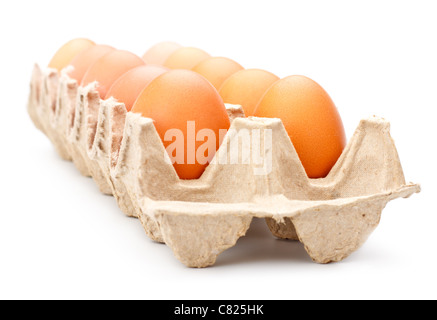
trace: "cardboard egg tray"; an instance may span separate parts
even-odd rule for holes
[[[28,112],[36,127],[47,135],[63,160],[72,160],[83,176],[92,176],[102,193],[114,196],[120,208],[126,215],[139,218],[147,235],[155,241],[162,242],[169,246],[180,261],[190,267],[206,267],[214,264],[218,255],[235,244],[247,232],[253,218],[264,218],[274,236],[302,242],[310,257],[317,263],[339,262],[360,247],[379,223],[382,210],[390,200],[401,197],[405,198],[421,190],[419,185],[406,182],[397,152],[389,131],[389,123],[381,118],[373,117],[361,121],[338,161],[326,178],[309,180],[280,119],[245,117],[240,106],[227,105],[231,126],[214,158],[199,180],[179,180],[151,119],[126,111],[124,105],[112,99],[101,100],[93,84],[83,88],[65,74],[49,69],[43,70],[36,65],[32,75]],[[240,155],[237,161],[229,161],[229,149],[237,145]],[[261,161],[248,160],[246,155],[254,151],[260,155]],[[251,138],[250,148],[241,142],[242,136]],[[270,147],[265,141],[273,141]]]

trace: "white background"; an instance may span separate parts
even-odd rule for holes
[[[1,34],[0,71],[1,112],[0,121],[0,298],[5,299],[381,299],[437,299],[436,253],[437,197],[436,179],[437,51],[437,7],[434,1],[170,1],[41,1],[0,1],[0,30]],[[71,163],[60,160],[46,137],[35,129],[26,112],[31,72],[35,62],[45,66],[61,44],[75,37],[85,37],[142,55],[153,44],[166,40],[201,48],[213,55],[230,57],[248,68],[263,68],[283,77],[301,73],[320,83],[329,93],[339,109],[349,139],[360,119],[376,114],[389,120],[407,180],[420,183],[423,190],[409,199],[399,199],[389,203],[383,213],[381,223],[362,248],[340,263],[319,265],[312,262],[301,244],[273,239],[262,221],[256,221],[246,237],[240,239],[235,247],[222,254],[214,267],[203,269],[188,269],[179,262],[167,246],[154,243],[146,236],[139,221],[122,215],[113,198],[101,195],[92,180],[81,176]]]

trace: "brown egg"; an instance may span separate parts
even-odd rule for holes
[[[228,58],[222,57],[212,57],[201,62],[195,66],[192,70],[202,75],[218,90],[226,79],[236,72],[244,69],[241,65],[234,61]]]
[[[326,176],[339,158],[346,144],[346,139],[343,124],[337,109],[327,92],[317,83],[305,76],[290,76],[276,82],[267,92],[262,99],[256,109],[255,116],[259,117],[280,118],[292,142],[307,173],[310,178],[321,178]]]
[[[70,41],[65,44],[58,50],[49,63],[48,67],[56,69],[60,71],[69,65],[74,58],[80,53],[85,50],[95,45],[95,43],[88,39],[78,38]]]
[[[95,81],[98,83],[97,90],[99,92],[102,99],[106,96],[108,90],[119,77],[128,71],[134,68],[145,64],[144,60],[130,52],[122,50],[116,50],[105,55],[95,62],[87,71],[82,80],[82,86],[85,86]]]
[[[115,50],[116,49],[112,47],[107,45],[96,45],[87,49],[80,53],[71,61],[70,65],[74,68],[69,74],[70,77],[77,80],[78,83],[81,83],[83,77],[89,68],[98,60],[106,54]]]
[[[125,104],[127,111],[130,111],[138,96],[145,88],[150,82],[160,75],[170,70],[162,66],[150,65],[143,65],[130,70],[117,79],[108,91],[106,95],[105,99],[112,97]]]
[[[211,57],[208,53],[200,49],[191,47],[182,47],[173,52],[167,59],[164,64],[164,66],[173,69],[191,69],[204,60]]]
[[[230,76],[223,84],[220,89],[219,92],[225,103],[234,104],[238,104],[242,106],[246,116],[252,116],[257,105],[262,97],[272,84],[279,80],[279,77],[267,71],[256,69],[248,69],[239,71]]]
[[[181,179],[196,179],[200,177],[220,146],[220,130],[229,130],[230,122],[224,103],[216,90],[205,78],[190,70],[171,70],[154,79],[139,96],[131,112],[140,113],[145,117],[153,119],[156,128],[171,159],[175,161],[174,168]]]
[[[147,64],[164,65],[165,62],[170,55],[175,51],[180,48],[182,48],[182,46],[176,43],[172,42],[161,42],[153,46],[144,54],[142,58]]]

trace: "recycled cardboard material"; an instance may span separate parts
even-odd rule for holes
[[[112,99],[101,100],[96,90],[96,83],[81,87],[64,73],[60,75],[54,70],[43,70],[35,66],[31,82],[28,111],[36,127],[47,135],[62,158],[73,161],[83,175],[92,177],[102,193],[114,195],[120,208],[126,215],[139,218],[147,235],[155,241],[162,242],[169,246],[180,261],[190,267],[205,267],[213,265],[221,252],[235,245],[238,239],[245,235],[253,218],[264,218],[274,237],[301,241],[311,258],[318,263],[341,261],[361,246],[379,223],[382,210],[389,201],[401,197],[406,198],[421,190],[418,184],[406,183],[395,145],[390,135],[390,124],[382,118],[372,117],[361,121],[338,161],[325,179],[309,179],[280,119],[245,117],[240,106],[226,105],[232,124],[213,160],[198,180],[181,180],[177,175],[151,119],[126,111],[124,105]],[[231,162],[230,150],[238,150],[238,161]]]

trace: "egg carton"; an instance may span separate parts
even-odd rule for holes
[[[254,218],[264,218],[274,237],[301,241],[313,261],[320,263],[341,261],[361,246],[379,223],[382,210],[391,199],[406,197],[421,191],[418,184],[406,183],[395,145],[390,135],[390,125],[386,120],[374,116],[361,121],[339,159],[325,179],[309,179],[281,121],[277,119],[245,117],[240,106],[226,105],[231,121],[231,126],[214,158],[200,178],[195,180],[181,180],[176,173],[151,119],[126,111],[125,106],[113,99],[101,100],[96,90],[96,83],[81,87],[65,73],[50,69],[43,70],[36,65],[32,75],[28,112],[36,127],[45,133],[52,142],[61,158],[73,161],[81,173],[94,179],[102,193],[114,196],[120,208],[126,215],[139,218],[147,235],[153,240],[167,244],[183,264],[190,267],[206,267],[214,264],[219,254],[235,245],[238,239],[246,234]],[[237,145],[238,161],[231,162],[229,150]],[[246,156],[258,152],[258,161]],[[242,143],[243,138],[250,138],[251,144]]]

